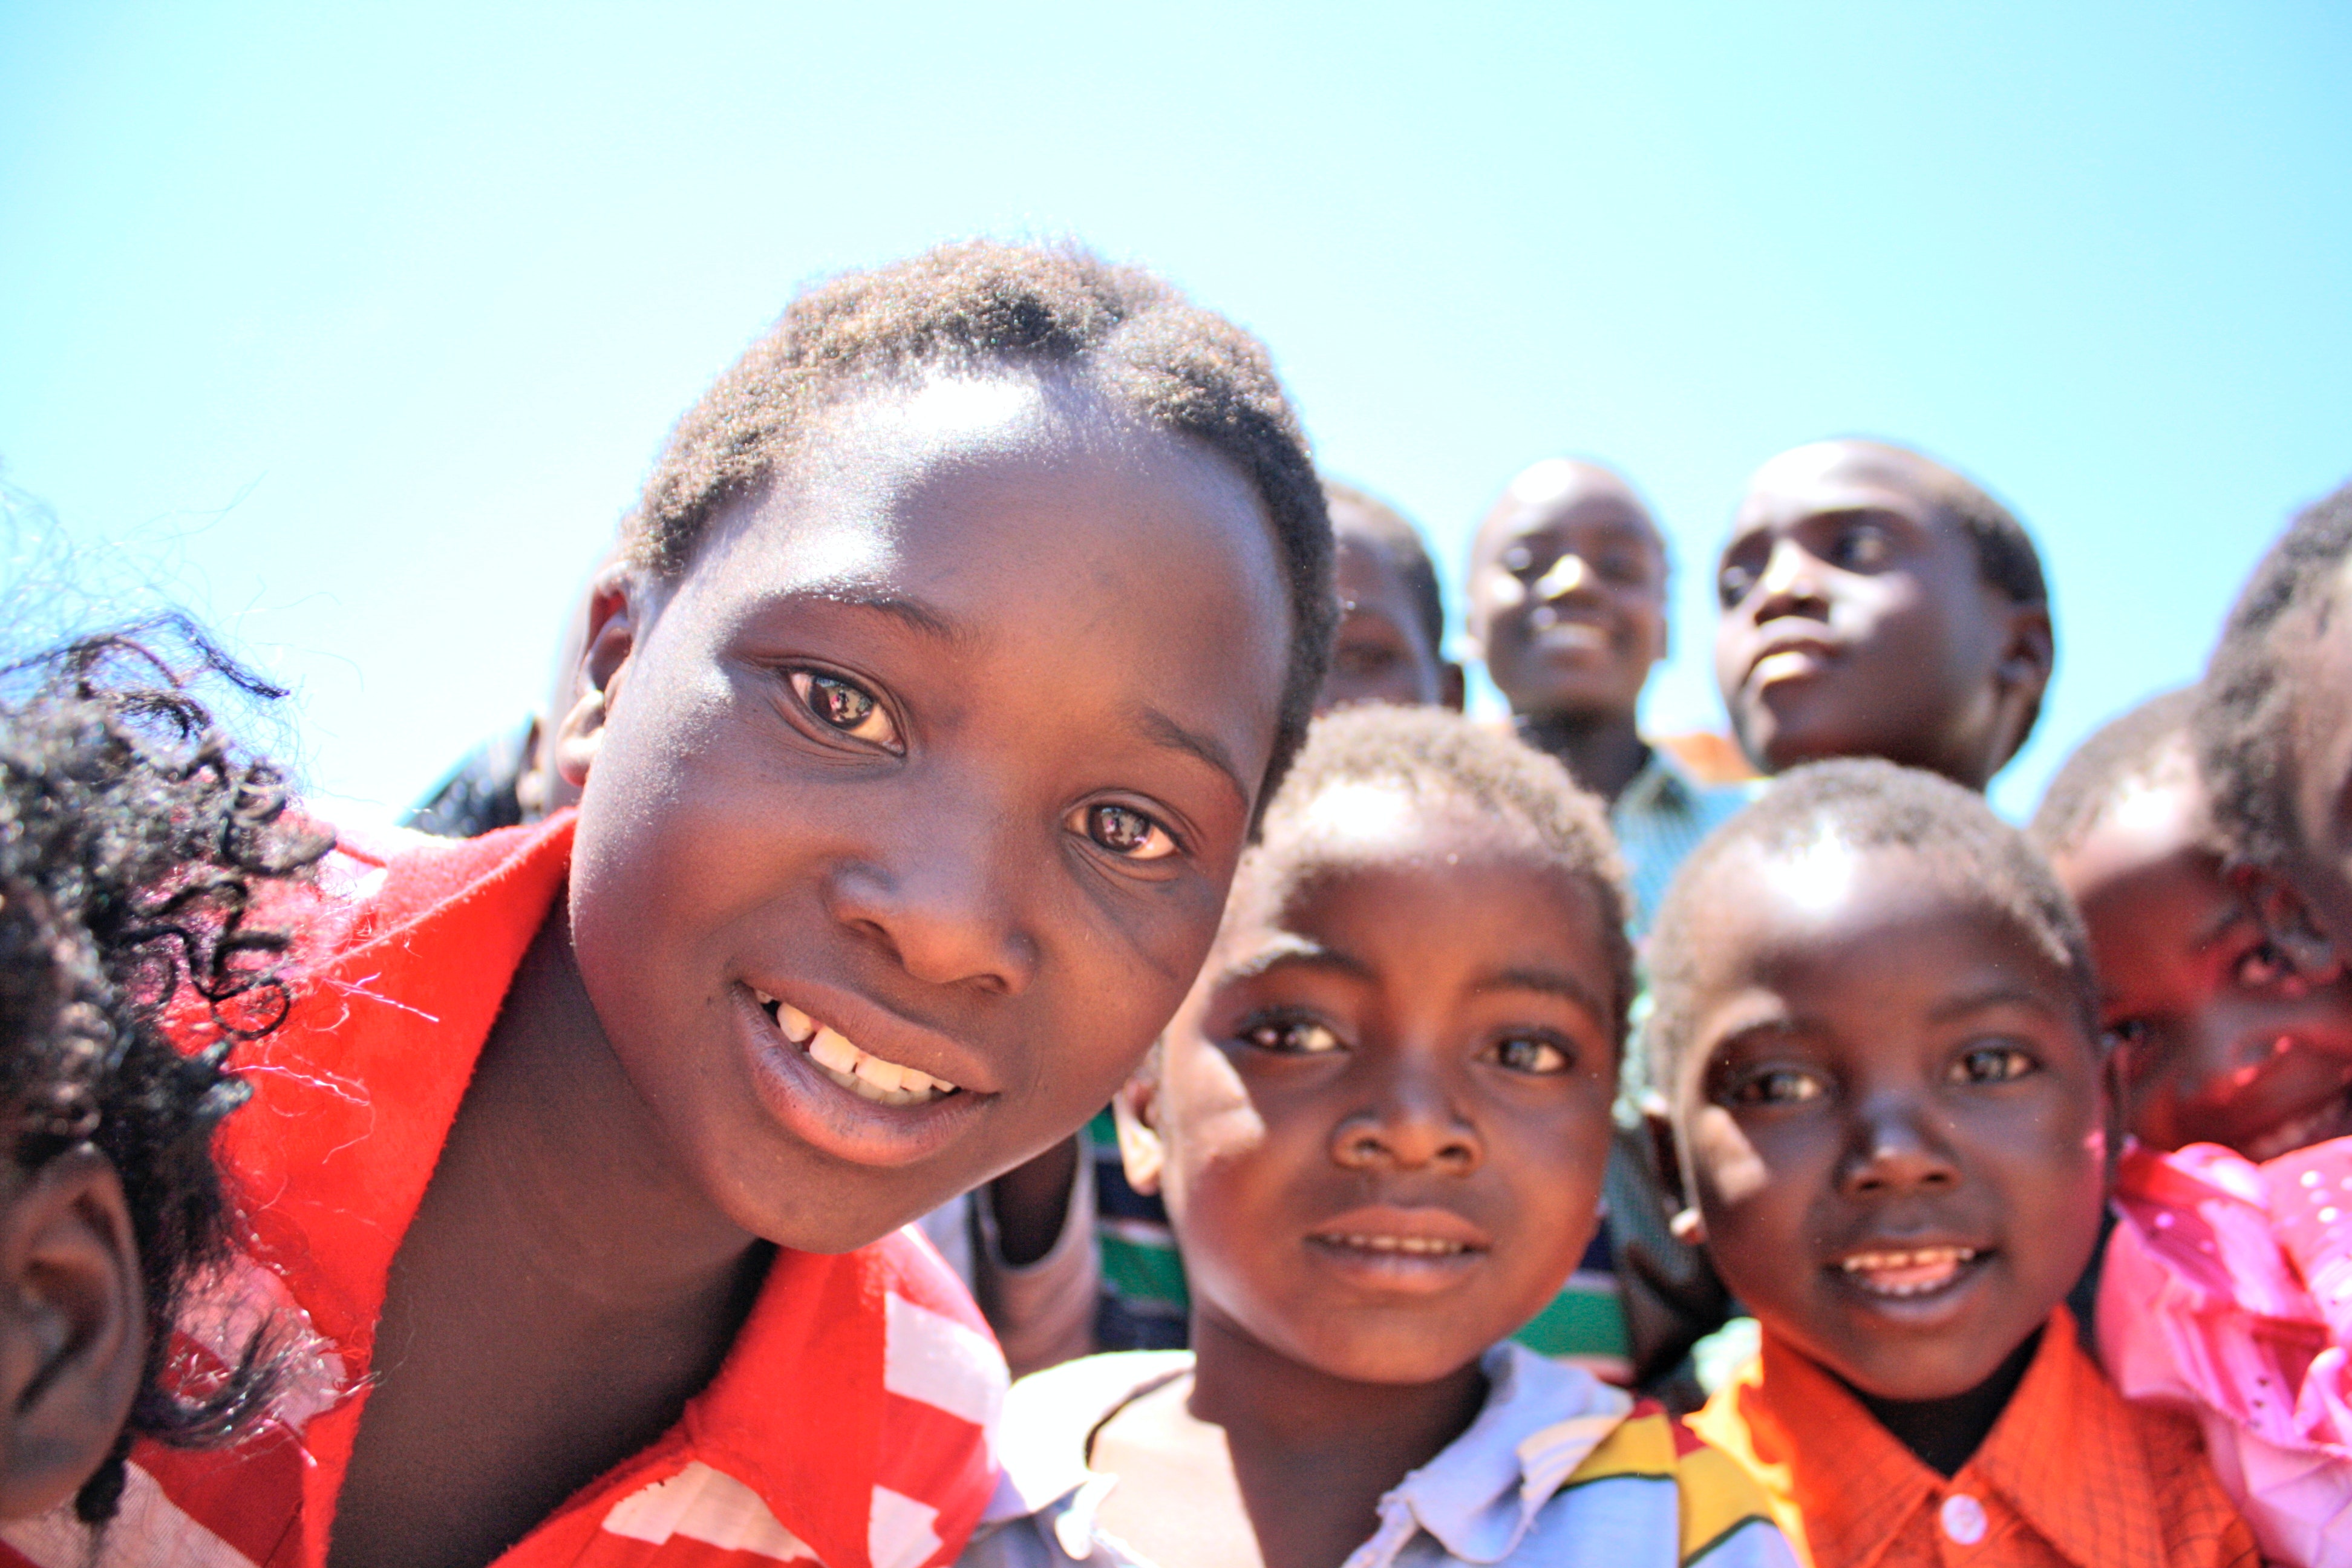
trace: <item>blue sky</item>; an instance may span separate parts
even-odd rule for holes
[[[1706,580],[1744,476],[1775,450],[1832,432],[1880,432],[1942,453],[2011,501],[2041,537],[2056,586],[2060,669],[2039,735],[1994,795],[2015,816],[2086,729],[2149,691],[2194,676],[2233,589],[2289,510],[2352,472],[2352,7],[2323,4],[1623,6],[719,5],[50,5],[0,0],[0,476],[63,537],[20,519],[14,552],[68,550],[84,583],[189,601],[300,693],[299,764],[321,794],[394,806],[538,698],[559,619],[674,418],[805,279],[968,234],[1073,236],[1164,271],[1270,342],[1328,468],[1392,497],[1427,527],[1453,581],[1472,521],[1521,464],[1563,451],[1616,462],[1653,498],[1678,553],[1676,652],[1646,699],[1657,728],[1717,725]]]

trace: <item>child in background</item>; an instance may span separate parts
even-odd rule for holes
[[[2161,932],[2166,911],[2203,903],[2216,911],[2213,954],[2236,965],[2198,992],[2193,960],[2180,988],[2204,1007],[2197,1026],[2158,1044],[2193,1089],[2141,1121],[2158,1146],[2205,1139],[2171,1153],[2127,1153],[2118,1186],[2119,1225],[2100,1282],[2099,1342],[2109,1370],[2128,1394],[2195,1412],[2220,1474],[2272,1561],[2316,1568],[2352,1564],[2352,982],[2342,963],[2348,927],[2336,808],[2347,775],[2339,596],[2352,527],[2352,488],[2303,513],[2260,565],[2229,621],[2191,716],[2167,710],[2158,783],[2130,791],[2067,860],[2092,897],[2122,903],[2141,931]],[[2175,873],[2168,904],[2161,852],[2168,827],[2197,868]],[[2177,730],[2184,716],[2201,745],[2200,776],[2184,780]],[[2134,827],[2145,868],[2133,879]]]
[[[1813,1564],[2250,1564],[2255,1543],[2210,1471],[2191,1419],[2124,1401],[2081,1348],[2063,1300],[2089,1260],[2101,1226],[2111,1117],[2093,973],[2079,918],[2042,860],[1973,794],[1933,775],[1873,760],[1821,763],[1792,772],[1691,858],[1669,895],[1653,939],[1651,1042],[1695,1205],[1682,1222],[1762,1328],[1762,1352],[1693,1421],[1699,1434],[1743,1458],[1773,1498],[1781,1526]]]
[[[1638,731],[1639,700],[1651,670],[1666,651],[1668,565],[1664,541],[1645,505],[1623,477],[1597,463],[1556,458],[1534,464],[1516,477],[1479,527],[1467,573],[1469,633],[1495,683],[1509,701],[1519,738],[1559,761],[1578,782],[1604,799],[1632,887],[1631,930],[1638,940],[1680,860],[1750,797],[1748,788],[1702,784]],[[1678,1376],[1691,1346],[1721,1324],[1728,1303],[1700,1254],[1674,1241],[1650,1140],[1635,1131],[1643,1078],[1636,1060],[1623,1075],[1620,1146],[1612,1163],[1602,1222],[1588,1255],[1557,1300],[1521,1332],[1523,1342],[1624,1383],[1653,1387],[1684,1409],[1696,1403],[1695,1388]]]
[[[579,699],[558,729],[556,762],[583,801],[534,829],[350,850],[353,899],[319,919],[336,952],[253,1070],[258,1103],[224,1142],[256,1204],[254,1243],[341,1359],[342,1394],[287,1444],[166,1485],[173,1503],[220,1542],[211,1560],[358,1568],[821,1562],[907,1568],[951,1560],[995,1484],[988,1435],[1004,1375],[970,1299],[903,1224],[1069,1135],[1128,1076],[1197,972],[1260,804],[1305,731],[1335,618],[1325,506],[1301,435],[1257,343],[1150,277],[1073,251],[971,243],[815,286],[715,386],[676,431],[592,600]]]
[[[183,1561],[144,1531],[149,1496],[124,1492],[130,1437],[181,1447],[225,1447],[264,1419],[295,1347],[266,1323],[192,1341],[226,1303],[198,1294],[229,1276],[231,1222],[211,1150],[215,1131],[247,1093],[226,1058],[275,1027],[284,1014],[287,936],[262,921],[255,905],[307,875],[331,842],[289,819],[281,778],[217,731],[196,689],[208,677],[259,698],[283,695],[228,664],[184,623],[165,622],[86,639],[0,674],[0,1116],[11,1157],[0,1163],[0,1536],[37,1561],[58,1561],[59,1539],[117,1518],[110,1542]],[[174,1047],[164,1020],[174,1012],[192,1015],[190,1050]]]
[[[1719,562],[1716,669],[1724,701],[1743,749],[1767,774],[1832,756],[1873,756],[1930,770],[1979,793],[2031,734],[2053,667],[2053,647],[2047,591],[2033,543],[2014,517],[1971,481],[1916,452],[1877,441],[1841,439],[1799,447],[1770,459],[1751,479]]]
[[[2123,1165],[2122,1192],[2132,1192],[2132,1173],[2162,1152],[2194,1144],[2218,1145],[2253,1163],[2352,1132],[2352,976],[2315,984],[2292,970],[2225,873],[2224,854],[2192,752],[2188,728],[2198,693],[2191,688],[2155,698],[2092,735],[2057,773],[2028,831],[2083,913],[2100,983],[2103,1026],[2118,1055],[2126,1128],[2148,1152]]]
[[[1391,1564],[1785,1563],[1787,1551],[1737,1468],[1618,1390],[1505,1340],[1557,1289],[1591,1236],[1610,1142],[1615,1070],[1633,982],[1622,883],[1599,809],[1556,765],[1507,739],[1432,709],[1367,708],[1320,720],[1240,874],[1217,945],[1160,1047],[1118,1103],[1128,1170],[1138,1187],[1165,1192],[1192,1279],[1192,1351],[1100,1355],[1038,1374],[1015,1387],[1003,1425],[1009,1515],[976,1535],[965,1563],[1006,1568],[1061,1563],[1385,1568]]]
[[[1355,487],[1327,480],[1324,487],[1334,534],[1341,616],[1318,710],[1366,701],[1441,706],[1461,711],[1465,696],[1463,669],[1444,657],[1444,614],[1436,571],[1416,527],[1393,508]]]

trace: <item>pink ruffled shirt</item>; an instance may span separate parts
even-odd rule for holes
[[[2352,1568],[2352,1136],[2310,1146],[2258,1165],[2219,1145],[2195,1144],[2167,1155],[2135,1147],[2123,1155],[2115,1201],[2121,1219],[2110,1244],[2098,1296],[2097,1337],[2105,1369],[2126,1397],[2185,1407],[2199,1416],[2215,1470],[2255,1532],[2266,1560],[2310,1568]]]

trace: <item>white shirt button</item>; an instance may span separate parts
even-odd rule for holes
[[[1952,1542],[1964,1546],[1972,1546],[1984,1539],[1988,1526],[1988,1519],[1982,1504],[1974,1497],[1965,1493],[1953,1493],[1945,1500],[1939,1510],[1939,1522],[1944,1532]]]

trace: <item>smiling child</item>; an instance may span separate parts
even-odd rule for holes
[[[2088,1262],[2101,1226],[2111,1112],[2092,971],[2079,917],[2040,858],[1972,794],[1936,776],[1875,761],[1841,761],[1798,769],[1709,840],[1677,878],[1654,937],[1652,1046],[1695,1205],[1683,1222],[1762,1327],[1762,1352],[1693,1421],[1699,1433],[1748,1462],[1799,1549],[1814,1563],[1934,1564],[1956,1551],[1991,1564],[2252,1563],[2254,1543],[2208,1468],[2193,1421],[2124,1402],[2083,1351],[2062,1300]]]
[[[1767,774],[1832,756],[1874,756],[1937,773],[1980,792],[2031,734],[2053,668],[2053,632],[2043,574],[2031,538],[2007,510],[1970,480],[1917,453],[1883,442],[1839,438],[1796,448],[1770,459],[1750,480],[1717,566],[1717,679],[1738,740],[1752,762]]]
[[[995,1482],[986,1434],[1004,1375],[970,1301],[930,1252],[896,1228],[1067,1135],[1124,1080],[1198,970],[1259,805],[1305,731],[1334,618],[1326,510],[1302,437],[1257,343],[1147,275],[1070,252],[971,243],[820,285],[801,298],[678,426],[592,596],[578,701],[558,729],[557,765],[584,791],[577,813],[488,838],[347,850],[337,957],[256,1066],[257,1106],[228,1142],[256,1209],[256,1245],[341,1357],[343,1394],[276,1451],[165,1484],[174,1504],[253,1563],[435,1565],[796,1562],[907,1568],[951,1558]]]
[[[1386,1568],[1386,1564],[1785,1563],[1786,1549],[1738,1471],[1660,1414],[1585,1373],[1502,1341],[1555,1293],[1592,1235],[1612,1126],[1610,1108],[1632,979],[1621,877],[1598,806],[1546,758],[1444,711],[1369,707],[1321,720],[1245,864],[1211,958],[1150,1061],[1118,1100],[1123,1147],[1136,1185],[1164,1192],[1192,1279],[1192,1352],[1133,1352],[1076,1362],[1023,1382],[1005,1414],[1006,1477],[1018,1506],[976,1538],[966,1563]]]

